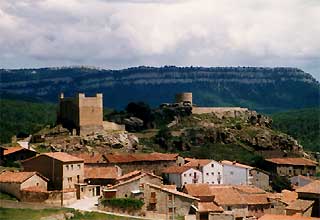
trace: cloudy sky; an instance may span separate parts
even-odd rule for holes
[[[115,69],[141,65],[156,66],[168,65],[193,66],[289,66],[301,68],[320,79],[320,0],[0,0],[0,68],[9,68],[84,65]]]

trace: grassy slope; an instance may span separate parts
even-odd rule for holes
[[[10,138],[14,135],[21,133],[28,134],[33,133],[39,130],[46,125],[55,123],[56,111],[56,106],[52,104],[42,103],[35,103],[26,101],[10,100],[4,99],[0,99],[0,142],[5,143],[10,142]]]
[[[304,148],[306,150],[316,151],[320,151],[320,108],[312,108],[310,109],[306,109],[290,111],[286,112],[276,113],[272,115],[273,123],[273,127],[278,130],[288,134],[292,136],[297,139]]]
[[[75,217],[71,219],[74,220],[107,220],[105,219],[112,220],[128,220],[132,219],[133,220],[137,218],[131,218],[123,217],[112,215],[95,212],[87,212],[81,213],[72,209],[62,208],[64,209],[44,209],[40,210],[26,209],[22,209],[4,208],[0,207],[0,220],[19,220],[23,219],[34,220],[38,220],[42,217],[54,215],[62,213],[71,212],[75,214]]]

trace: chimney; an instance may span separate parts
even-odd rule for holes
[[[234,166],[237,162],[238,161],[232,161],[232,163]]]

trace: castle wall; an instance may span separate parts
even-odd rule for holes
[[[192,114],[203,114],[214,113],[218,118],[227,117],[239,117],[249,112],[250,111],[246,108],[236,107],[192,107]]]
[[[190,102],[192,106],[192,93],[177,93],[175,97],[176,103],[186,102]]]

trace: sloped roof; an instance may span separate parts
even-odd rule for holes
[[[316,219],[320,220],[318,219],[320,218],[308,217],[297,215],[291,215],[293,216],[285,215],[280,215],[270,214],[266,214],[264,215],[257,220],[318,220]]]
[[[242,195],[242,196],[248,205],[270,204],[269,203],[267,194],[244,194],[246,195]]]
[[[198,210],[200,213],[203,212],[222,212],[224,211],[223,208],[220,207],[213,202],[199,202],[198,205]]]
[[[286,158],[272,158],[266,159],[266,161],[277,164],[288,165],[301,165],[312,166],[316,166],[317,164],[317,162],[304,158],[288,158],[284,157]]]
[[[5,149],[3,155],[4,153],[4,156],[17,152],[22,150],[31,151],[31,150],[18,146],[14,147],[10,147]]]
[[[137,170],[130,172],[121,176],[117,177],[117,181],[121,182],[136,176],[141,175],[142,171],[140,170]]]
[[[104,158],[103,154],[97,153],[77,153],[72,155],[75,156],[84,160],[84,163],[106,163],[106,159]]]
[[[210,190],[209,185],[205,183],[199,183],[197,184],[185,184],[185,191],[189,194],[195,197],[209,196],[212,195],[212,194]]]
[[[0,182],[5,183],[22,183],[33,176],[36,175],[40,176],[40,177],[46,181],[48,181],[49,180],[38,173],[36,172],[16,172],[6,171],[1,173],[0,174]]]
[[[165,168],[162,172],[162,173],[175,174],[181,174],[185,172],[190,169],[192,169],[192,167],[184,166],[172,166]]]
[[[281,201],[287,204],[289,204],[296,200],[297,200],[298,196],[298,195],[295,191],[283,190],[282,191],[280,195],[281,195]]]
[[[63,162],[83,162],[84,160],[82,158],[76,157],[64,152],[51,152],[50,153],[46,153],[42,154],[47,156]],[[40,154],[39,156],[41,156]]]
[[[188,194],[175,190],[169,189],[165,187],[156,185],[150,183],[146,183],[146,185],[150,185],[148,186],[161,190],[165,192],[171,193],[175,195],[191,199],[195,200],[199,200],[199,199]]]
[[[162,177],[149,173],[141,171],[141,174],[137,175],[138,176],[134,176],[131,178],[127,179],[123,181],[121,181],[115,185],[114,185],[110,187],[109,188],[109,189],[113,189],[119,187],[117,186],[125,185],[125,184],[133,182],[138,180],[142,178],[147,175],[151,176],[155,178],[157,178],[161,180],[162,180]]]
[[[305,211],[311,206],[314,204],[314,201],[310,200],[304,200],[298,199],[288,205],[286,208],[287,209],[299,211]]]
[[[118,171],[116,167],[89,167],[85,166],[84,169],[84,178],[87,179],[116,179],[118,176]]]
[[[212,162],[214,160],[204,159],[189,159],[189,162],[185,164],[184,165],[184,166],[191,167],[202,167]]]
[[[174,161],[177,159],[178,155],[179,154],[168,154],[158,153],[154,152],[156,153],[144,154],[109,154],[105,155],[106,158],[108,162],[113,163],[128,163],[132,162],[151,161]]]
[[[264,194],[267,192],[255,186],[251,185],[234,185],[233,187],[237,189],[240,193],[253,194]]]
[[[252,169],[254,168],[248,165],[243,164],[233,161],[223,160],[220,162],[224,165],[236,166],[239,167],[248,169]]]
[[[319,196],[320,192],[320,180],[316,180],[304,186],[297,189],[296,192],[299,193],[307,193],[318,194]]]
[[[247,202],[245,199],[235,188],[231,187],[224,186],[220,187],[214,187],[210,186],[210,190],[213,195],[215,196],[214,201],[218,203],[220,205],[238,205],[247,204]]]

